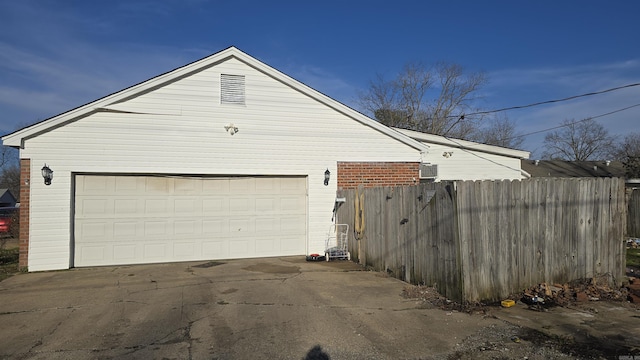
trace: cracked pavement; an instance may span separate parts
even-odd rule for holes
[[[345,261],[327,262],[307,262],[301,257],[183,263],[72,269],[65,271],[19,274],[0,283],[0,358],[33,359],[135,359],[142,358],[171,359],[304,358],[317,344],[328,355],[335,359],[421,357],[447,352],[461,336],[472,333],[480,327],[496,323],[495,319],[472,318],[464,314],[446,315],[443,311],[423,309],[415,300],[402,299],[401,294],[404,283],[378,273],[363,271],[358,265]],[[455,326],[456,336],[439,330]]]
[[[424,307],[423,301],[402,298],[402,290],[407,284],[380,273],[365,271],[358,265],[347,261],[323,262],[306,262],[303,257],[278,258],[87,268],[16,275],[0,283],[0,359],[243,359],[247,358],[302,359],[311,354],[323,353],[334,359],[395,359],[404,358],[447,359],[465,349],[464,341],[485,334],[513,334],[517,329],[512,325],[532,316],[524,311],[507,310],[500,316],[479,316]],[[486,341],[479,341],[469,350],[476,357],[476,348],[483,349]],[[532,323],[543,321],[534,317]]]

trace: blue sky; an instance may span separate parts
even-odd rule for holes
[[[434,63],[440,61],[458,63],[469,71],[484,71],[490,79],[477,106],[490,110],[572,96],[640,82],[640,2],[631,0],[621,1],[403,1],[210,1],[204,0],[94,1],[0,0],[0,134],[6,134],[31,123],[45,119],[226,48],[233,45],[264,62],[337,100],[357,109],[356,97],[378,73],[390,79],[408,62]],[[506,112],[507,116],[516,122],[518,131],[528,133],[551,128],[565,119],[579,119],[595,116],[640,103],[640,85],[631,88],[565,102]],[[640,131],[640,106],[598,119],[614,136]],[[541,152],[544,133],[528,136],[523,146],[538,158]]]

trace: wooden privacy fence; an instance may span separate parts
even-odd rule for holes
[[[635,189],[630,189],[629,192],[628,204],[627,231],[627,236],[636,238],[640,238],[640,187]]]
[[[338,196],[346,198],[346,202],[337,210],[338,221],[353,228],[356,211],[361,212],[364,226],[358,240],[352,233],[349,242],[352,259],[410,283],[434,286],[444,295],[453,300],[466,302],[498,300],[538,283],[559,283],[608,273],[616,281],[623,279],[625,263],[624,233],[626,224],[626,209],[624,180],[616,178],[580,179],[543,178],[520,181],[472,181],[424,184],[410,187],[389,187],[339,191]],[[355,206],[356,195],[360,195],[359,208]]]

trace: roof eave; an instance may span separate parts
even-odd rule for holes
[[[347,116],[388,136],[420,151],[427,151],[429,146],[406,135],[396,131],[333,99],[248,55],[235,47],[232,46],[219,52],[137,84],[76,108],[3,136],[2,140],[4,145],[14,147],[24,147],[24,141],[76,120],[93,112],[104,110],[110,105],[153,89],[197,71],[205,67],[211,66],[228,58],[233,57],[291,87]]]
[[[450,138],[444,136],[429,134],[407,129],[393,128],[396,130],[416,140],[470,150],[477,151],[499,155],[522,159],[528,159],[530,156],[530,152],[521,150],[513,149],[492,145],[483,144],[470,141]]]

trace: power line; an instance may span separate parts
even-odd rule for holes
[[[549,131],[561,128],[570,126],[576,124],[603,117],[627,110],[636,107],[640,106],[640,103],[622,108],[598,115],[571,122],[557,126],[524,134],[522,134],[506,138],[500,139],[502,141],[514,139]],[[507,168],[511,170],[520,170],[522,169],[517,169],[502,163],[497,162],[491,159],[471,151],[467,149],[473,146],[479,146],[485,144],[469,145],[464,146],[455,139],[446,136],[442,136],[445,138],[460,146],[461,150],[477,157]],[[612,91],[611,89],[607,91]]]
[[[528,133],[522,134],[507,138],[501,139],[502,141],[514,139],[528,136],[553,130],[569,126],[582,122],[603,117],[610,115],[630,109],[636,107],[640,106],[640,103],[622,108],[615,110],[602,114],[585,118],[580,120],[571,122],[553,127]]]
[[[462,119],[466,116],[477,115],[481,115],[494,113],[506,111],[511,110],[522,109],[536,106],[573,100],[578,98],[592,96],[623,89],[638,86],[640,86],[640,83],[635,83],[607,89],[605,90],[576,95],[564,98],[544,101],[525,105],[515,106],[493,110],[482,111],[465,114],[461,115]],[[458,117],[456,116],[449,116],[452,117]]]

